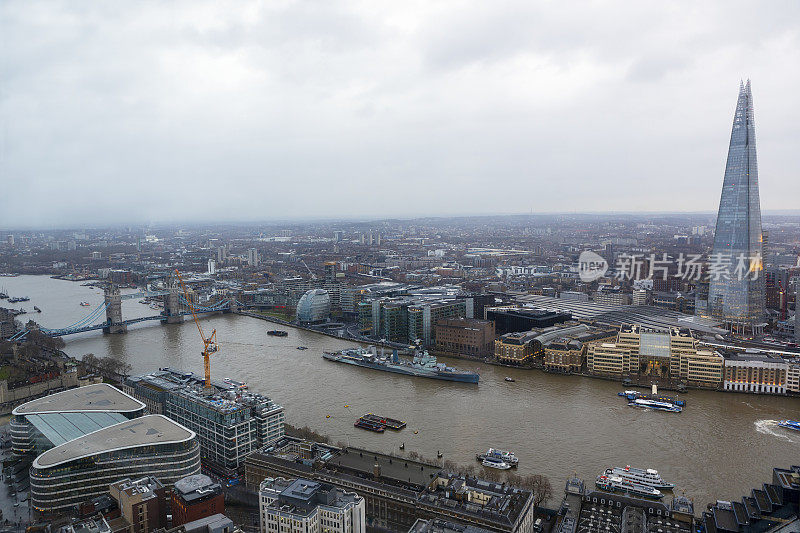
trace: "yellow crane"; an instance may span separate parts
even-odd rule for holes
[[[207,389],[211,387],[211,374],[210,355],[218,351],[218,346],[216,340],[216,330],[214,329],[209,337],[206,337],[200,324],[195,310],[194,305],[182,278],[179,271],[176,268],[175,274],[181,287],[195,323],[197,327],[204,345],[202,353],[204,361],[205,380],[204,385]]]

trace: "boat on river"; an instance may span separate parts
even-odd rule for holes
[[[322,357],[329,361],[378,370],[419,377],[423,377],[442,380],[477,384],[479,380],[479,373],[459,370],[437,362],[437,359],[426,351],[416,352],[412,361],[401,360],[395,350],[390,360],[362,348],[352,348],[336,352],[324,352]]]
[[[596,478],[596,486],[603,490],[611,492],[621,492],[633,496],[638,496],[653,499],[662,499],[663,493],[659,490],[650,486],[626,480],[619,476],[602,474]]]
[[[628,481],[644,485],[663,490],[670,490],[674,488],[674,483],[666,482],[660,475],[657,470],[651,469],[643,469],[632,467],[628,465],[623,468],[617,467],[606,469],[604,473],[607,476],[616,476]]]
[[[800,422],[793,420],[782,420],[778,422],[779,426],[784,428],[789,429],[796,431],[800,431]]]

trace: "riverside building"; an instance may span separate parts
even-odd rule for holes
[[[446,472],[439,466],[422,461],[351,447],[342,448],[286,437],[277,445],[251,454],[245,461],[245,473],[248,487],[259,487],[258,483],[268,477],[299,477],[334,486],[345,491],[354,492],[365,499],[365,515],[373,527],[394,531],[406,531],[419,519],[434,519],[479,527],[496,532],[530,532],[533,522],[533,495],[530,491],[504,484],[496,484],[472,476],[466,477]]]
[[[66,514],[73,512],[80,504],[98,496],[109,494],[109,485],[125,478],[138,478],[151,475],[166,487],[171,487],[174,482],[186,476],[200,473],[200,450],[195,433],[162,415],[146,415],[100,429],[59,445],[39,455],[33,462],[30,472],[30,497],[33,510],[43,515]]]
[[[364,533],[366,529],[365,507],[363,498],[352,492],[348,492],[330,485],[306,479],[267,478],[259,486],[259,504],[261,533]]]
[[[494,323],[490,321],[464,318],[451,318],[438,321],[435,326],[435,355],[458,357],[464,356],[486,358],[492,356],[494,344]]]
[[[168,368],[143,376],[128,378],[124,385],[135,398],[147,399],[153,403],[159,402],[159,407],[166,416],[197,433],[203,461],[211,469],[224,476],[233,477],[246,456],[253,451],[273,443],[284,435],[284,408],[265,396],[247,391],[244,384],[231,381],[220,382],[212,381],[212,388],[206,389],[203,385],[203,378]]]
[[[724,385],[724,390],[729,391],[776,394],[785,394],[787,390],[788,375],[790,364],[783,359],[760,354],[737,354],[725,354]]]
[[[12,412],[13,417],[10,423],[13,453],[18,456],[36,456],[50,449],[95,431],[144,415],[146,407],[144,403],[108,384],[101,383],[68,390],[33,400],[16,407]]]

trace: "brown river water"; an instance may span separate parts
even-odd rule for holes
[[[770,480],[772,467],[800,464],[800,435],[778,427],[775,422],[784,418],[800,419],[800,399],[690,390],[684,397],[688,404],[681,414],[632,409],[617,394],[622,388],[619,383],[582,377],[554,375],[536,371],[510,369],[461,360],[445,360],[450,366],[479,370],[481,377],[478,386],[403,376],[324,361],[320,353],[352,346],[350,342],[291,328],[287,338],[267,337],[271,322],[226,314],[202,320],[206,332],[216,328],[221,350],[213,356],[212,371],[216,378],[228,377],[248,382],[252,390],[266,394],[285,406],[288,423],[309,428],[351,445],[398,453],[402,442],[406,453],[413,451],[432,458],[440,451],[445,459],[467,464],[475,462],[474,454],[491,446],[514,451],[520,459],[519,474],[541,473],[550,477],[557,500],[566,478],[575,472],[589,482],[605,467],[627,465],[658,469],[664,478],[677,484],[676,492],[694,498],[697,513],[713,500],[739,498],[753,487]],[[91,332],[65,337],[66,352],[79,358],[86,353],[115,357],[131,364],[134,373],[145,373],[166,366],[202,373],[201,341],[193,323],[163,326],[155,321],[134,325],[127,334],[113,335]],[[89,314],[103,299],[101,290],[42,276],[0,277],[0,287],[13,296],[29,296],[32,301],[9,305],[30,310],[39,305],[43,312],[20,316],[53,328],[66,326]],[[367,411],[408,421],[408,427],[400,432],[372,433],[352,427],[356,418]],[[124,318],[148,316],[159,312],[130,299],[123,306]],[[504,382],[504,376],[514,377],[515,383]],[[80,301],[89,301],[91,307],[80,307]]]

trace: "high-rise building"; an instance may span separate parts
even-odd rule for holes
[[[259,266],[259,254],[257,248],[250,248],[247,252],[247,262],[248,266],[255,267]]]
[[[711,273],[708,300],[708,314],[721,320],[734,331],[752,330],[762,321],[764,313],[764,291],[762,255],[762,235],[753,105],[750,81],[745,84],[741,84],[733,124],[715,233],[712,254],[709,259]]]
[[[795,312],[795,337],[798,344],[800,344],[800,279],[798,279],[796,283],[796,287]]]

